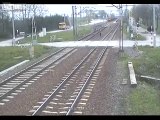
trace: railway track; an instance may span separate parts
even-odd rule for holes
[[[46,73],[48,67],[49,68],[51,65],[53,68],[53,64],[55,65],[59,63],[60,60],[66,56],[71,54],[77,50],[73,48],[69,48],[67,49],[63,49],[57,52],[50,58],[46,60],[44,60],[35,64],[19,73],[12,77],[12,79],[10,78],[5,81],[1,83],[0,84],[0,96],[1,104],[4,104],[4,102],[10,101],[4,98],[11,98],[10,95],[16,95],[24,89],[33,83],[44,74]]]
[[[33,117],[33,115],[77,115],[82,114],[82,111],[87,102],[89,97],[96,82],[96,79],[100,72],[103,64],[102,58],[107,57],[108,52],[106,47],[101,50],[96,48],[92,49],[86,56],[83,60],[64,76],[57,86],[53,87],[52,91],[48,92],[41,101],[37,103],[37,105],[32,107],[34,108],[29,111],[30,112],[31,112]],[[116,29],[110,37],[112,39],[113,38],[115,34],[117,29]],[[109,32],[107,36],[109,36],[111,32]],[[99,55],[98,57],[97,59],[97,55]]]
[[[54,63],[55,65],[59,62],[65,58],[65,56],[68,56],[75,52],[77,50],[74,48],[63,48],[58,51],[46,57],[30,66],[29,66],[26,68],[17,73],[6,79],[2,82],[0,84],[0,105],[3,105],[10,100],[7,100],[13,98],[12,94],[13,95],[17,95],[25,89],[35,81],[46,73],[48,68],[54,67]],[[99,31],[96,32],[98,33],[90,35],[90,37],[86,36],[87,39],[89,39],[99,33]],[[101,29],[104,30],[104,28]]]
[[[94,84],[93,85],[95,78],[92,83],[91,80],[91,79],[103,56],[104,53],[106,52],[107,48],[105,48],[102,50],[94,48],[89,53],[78,65],[73,68],[73,70],[67,73],[66,76],[63,77],[58,86],[55,86],[53,90],[49,92],[44,97],[41,102],[37,103],[40,104],[42,101],[42,103],[43,104],[34,106],[32,110],[29,112],[35,112],[31,115],[40,115],[38,114],[45,115],[51,115],[49,114],[55,115],[59,114],[64,115],[66,114],[67,115],[71,114],[72,112],[76,114],[76,113],[80,113],[79,111],[77,112],[73,112],[74,107],[78,104],[78,100],[81,98],[81,96],[83,101],[88,99],[85,99],[86,95],[82,96],[83,93],[86,87],[90,84],[91,87],[89,87],[88,92],[90,94],[92,89],[91,89]],[[97,59],[97,54],[99,54],[98,58]],[[79,103],[82,104],[84,103]]]

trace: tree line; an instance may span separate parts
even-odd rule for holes
[[[36,28],[37,33],[41,31],[43,29],[41,28],[46,28],[47,31],[55,30],[59,28],[58,27],[59,23],[64,21],[64,17],[65,16],[56,14],[56,15],[45,16],[48,11],[45,6],[46,5],[36,4],[19,4],[19,9],[21,10],[14,12],[14,20],[15,30],[15,34],[17,34],[17,30],[20,32],[24,32],[27,34],[31,34],[32,30],[32,17],[34,16]],[[12,38],[12,16],[11,11],[4,11],[4,4],[0,4],[0,40],[2,40],[6,38]],[[95,11],[91,9],[87,9],[84,11],[86,15],[85,18],[83,15],[83,20],[86,21],[88,21],[88,24],[91,20],[92,19],[99,19],[99,18],[103,19],[107,18],[108,15],[107,14],[104,10],[99,10],[98,13],[95,13]],[[73,23],[72,18],[67,16],[66,15],[65,21],[67,25],[69,25],[69,21],[70,19],[71,24]],[[13,5],[16,6],[16,5],[17,4]],[[69,18],[69,20],[68,19],[66,18]]]
[[[59,22],[63,22],[65,17],[57,14],[56,15],[44,16],[44,15],[46,11],[42,5],[27,4],[23,4],[22,3],[21,8],[22,11],[15,13],[15,18],[14,22],[15,28],[15,35],[17,31],[17,30],[21,32],[25,32],[27,34],[31,34],[32,30],[32,17],[34,16],[36,28],[37,33],[41,31],[43,27],[47,29],[47,31],[54,30],[58,29],[58,26]],[[12,38],[12,17],[9,13],[9,11],[4,11],[2,6],[4,6],[1,3],[0,8],[0,39],[2,40],[6,38]],[[68,25],[69,23],[68,19],[65,19],[66,24]]]
[[[141,4],[139,5],[135,5],[132,9],[132,15],[135,20],[137,21],[135,22],[140,22],[141,19],[141,23],[146,26],[150,26],[152,25],[153,27],[153,4]],[[160,13],[160,5],[158,4],[156,4],[155,12],[156,22],[156,27],[158,30],[158,25]]]

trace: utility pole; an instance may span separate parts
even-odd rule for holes
[[[64,15],[64,23],[65,21],[65,13]]]
[[[80,26],[81,24],[81,17],[82,19],[81,10],[81,5],[80,8]]]
[[[14,9],[12,4],[12,24],[13,28],[12,26],[13,33],[12,46],[15,46],[15,32],[14,19]]]
[[[74,6],[72,6],[72,10],[73,22],[73,35],[75,41],[75,20],[74,16],[75,12],[74,10]]]
[[[75,5],[75,29],[76,33],[75,31],[76,35],[76,39],[78,34],[77,29],[77,7]]]
[[[153,34],[154,32],[153,36],[154,34],[154,39],[153,44],[154,42],[154,47],[156,47],[156,30],[155,26],[156,28],[155,21],[155,4],[153,4],[153,26],[154,30]]]
[[[121,5],[121,9],[120,7],[121,15],[121,41],[122,43],[121,48],[122,46],[121,50],[123,53],[123,16],[122,3]]]
[[[121,49],[121,36],[122,38],[121,33],[121,21],[120,24],[120,34],[119,47],[119,52]],[[121,15],[120,4],[119,5],[119,15],[121,18]]]

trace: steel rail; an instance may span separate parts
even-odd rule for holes
[[[19,87],[25,84],[25,83],[33,78],[43,71],[47,68],[49,67],[62,58],[67,55],[76,48],[73,48],[73,49],[66,53],[60,57],[58,58],[50,64],[46,66],[36,73],[22,82],[22,83],[19,84],[12,89],[7,92],[1,96],[0,95],[0,100],[7,96],[9,94],[10,94]]]
[[[103,50],[98,58],[97,62],[96,63],[89,76],[81,89],[73,103],[70,108],[66,115],[67,115],[71,114],[74,110],[74,108],[77,104],[78,103],[78,99],[80,98],[87,86],[90,81],[90,80],[92,77],[100,62],[103,57],[104,54],[107,49],[107,47],[103,49]]]
[[[57,92],[61,91],[60,90],[71,77],[79,68],[89,57],[95,50],[97,48],[93,48],[95,49],[91,50],[91,52],[89,52],[89,54],[78,64],[76,68],[75,67],[73,71],[72,69],[72,71],[68,77],[55,89],[53,93],[49,96],[48,97],[43,103],[44,104],[40,104],[42,105],[32,114],[32,116],[35,115],[39,114],[43,109],[43,107],[44,109],[47,105],[57,93]]]

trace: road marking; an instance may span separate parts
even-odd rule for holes
[[[16,92],[23,92],[20,90],[16,90]]]

